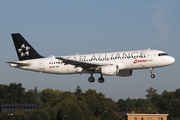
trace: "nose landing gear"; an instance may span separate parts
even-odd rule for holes
[[[152,73],[154,73],[153,68],[150,68],[151,76],[151,78],[155,78],[155,75]]]

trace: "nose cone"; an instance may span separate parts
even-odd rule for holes
[[[170,59],[171,63],[174,63],[175,62],[175,58],[171,57]]]
[[[168,60],[167,60],[169,64],[173,64],[175,62],[175,58],[174,58],[170,56],[169,56]]]

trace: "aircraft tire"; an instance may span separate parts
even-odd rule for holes
[[[103,83],[105,81],[103,77],[100,77],[98,80],[99,83]]]
[[[93,82],[95,81],[95,78],[92,76],[88,78],[88,81],[92,83]]]
[[[153,74],[151,74],[151,78],[155,78],[155,75]]]

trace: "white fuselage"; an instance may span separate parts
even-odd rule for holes
[[[107,64],[118,65],[120,70],[126,70],[145,69],[154,68],[166,66],[172,64],[176,60],[172,57],[167,55],[165,52],[157,50],[138,50],[136,51],[114,52],[109,53],[89,54],[80,55],[68,56],[62,56],[63,58],[67,58],[73,60],[90,63],[106,65]],[[85,71],[80,67],[76,67],[73,65],[69,64],[65,64],[62,60],[56,59],[56,57],[52,56],[47,58],[34,59],[28,60],[18,61],[18,63],[26,63],[29,65],[25,66],[18,66],[20,65],[14,63],[10,63],[10,66],[22,69],[34,71],[39,72],[54,74],[74,74],[89,73],[89,71]],[[93,73],[101,73],[101,70],[97,70]]]

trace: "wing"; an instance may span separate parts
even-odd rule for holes
[[[61,60],[66,64],[74,65],[76,67],[81,67],[85,70],[90,70],[95,69],[101,67],[99,66],[107,65],[107,64],[93,63],[89,62],[81,61],[74,60],[61,57],[57,57],[55,58]]]

